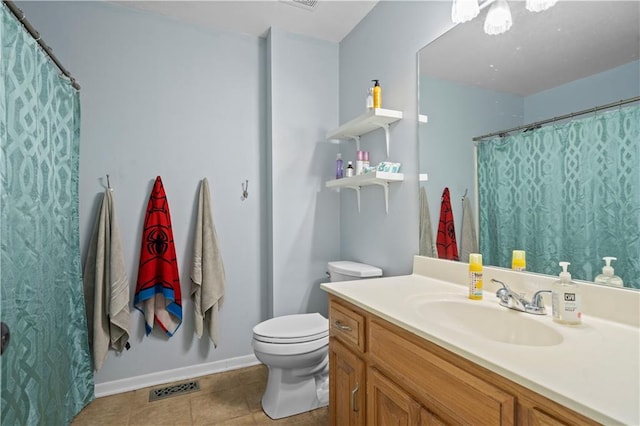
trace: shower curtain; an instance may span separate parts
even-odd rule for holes
[[[78,222],[79,110],[79,95],[50,62],[37,44],[2,2],[0,9],[0,282],[0,319],[10,327],[10,343],[1,357],[1,425],[67,424],[93,397],[93,378],[88,346],[80,263]]]
[[[480,239],[480,249],[487,264],[509,267],[513,249],[527,250],[527,270],[553,275],[560,273],[559,261],[571,261],[570,269],[574,278],[591,281],[602,271],[604,256],[615,256],[618,260],[612,264],[628,288],[640,286],[640,106],[635,105],[607,111],[561,124],[551,125],[504,138],[495,138],[478,143],[478,171]]]

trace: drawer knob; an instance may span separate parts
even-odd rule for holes
[[[350,326],[343,324],[340,320],[336,320],[334,323],[335,326],[339,329],[343,331],[352,331],[352,329]]]

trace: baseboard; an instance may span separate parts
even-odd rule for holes
[[[143,388],[177,381],[190,379],[215,373],[233,370],[260,364],[254,354],[244,356],[190,366],[143,375],[109,382],[101,383],[95,385],[95,397],[102,397],[135,390]]]

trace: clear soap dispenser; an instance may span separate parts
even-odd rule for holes
[[[553,283],[552,288],[552,302],[553,320],[560,323],[572,325],[576,325],[581,324],[581,299],[580,288],[576,283],[572,281],[571,276],[567,269],[570,264],[569,262],[558,262],[563,270],[559,275],[559,280]]]
[[[611,285],[620,287],[624,287],[623,280],[618,276],[614,275],[614,269],[611,265],[611,260],[617,260],[617,257],[603,257],[604,262],[605,260],[605,265],[602,270],[602,274],[598,275],[595,279],[595,283],[600,284]]]

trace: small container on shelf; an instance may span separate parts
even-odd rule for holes
[[[343,162],[342,158],[341,153],[337,153],[336,164],[336,179],[340,179],[344,177],[343,168]]]
[[[347,165],[345,177],[353,177],[355,174],[354,168],[352,162],[353,161],[348,161],[348,165]]]

